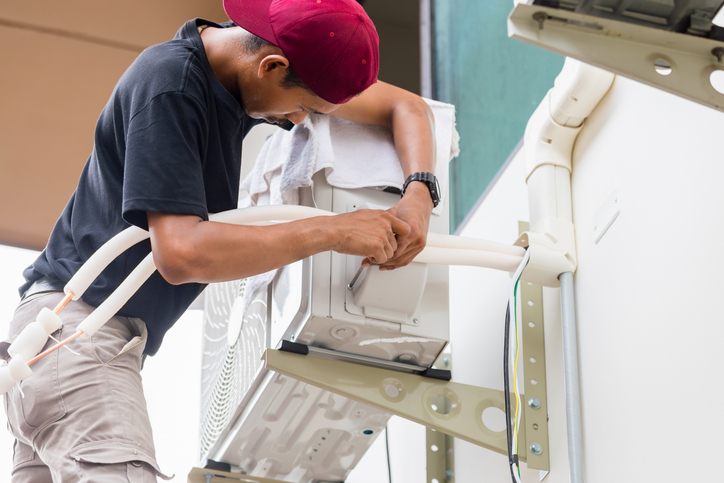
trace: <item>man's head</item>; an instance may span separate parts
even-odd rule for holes
[[[243,106],[247,114],[252,118],[261,119],[288,127],[302,122],[310,112],[325,114],[333,112],[340,106],[326,101],[313,92],[296,73],[280,48],[246,31],[242,28],[237,28],[233,37],[245,55],[239,57],[241,69],[237,70],[244,80],[241,84],[243,88]]]
[[[275,46],[269,42],[246,31],[246,34],[239,38],[242,47],[248,54],[256,54],[263,48],[274,48]],[[281,82],[280,86],[287,89],[300,88],[305,90],[310,93],[315,94],[304,82],[293,69],[290,64],[286,69],[286,73]]]
[[[379,40],[374,26],[360,5],[354,0],[224,0],[224,7],[231,20],[244,29],[272,46],[277,46],[286,60],[285,79],[279,79],[289,87],[299,86],[297,79],[317,96],[328,103],[343,104],[376,82],[379,66]],[[258,41],[251,40],[262,49]],[[272,68],[281,64],[272,64]]]

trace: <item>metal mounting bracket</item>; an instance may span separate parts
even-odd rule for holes
[[[542,303],[542,287],[528,282],[522,282],[521,288],[522,310],[522,343],[524,351],[523,357],[525,381],[524,385],[525,397],[523,401],[524,413],[525,439],[521,438],[528,450],[527,467],[548,471],[550,470],[550,459],[548,429],[547,394],[543,316]]]
[[[724,43],[716,40],[675,32],[559,9],[518,3],[508,19],[508,36],[562,55],[571,57],[716,109],[724,112],[724,94],[717,91],[709,78],[714,71],[724,70]]]
[[[482,415],[483,411],[491,406],[504,410],[504,395],[502,391],[427,378],[422,376],[335,360],[328,360],[269,349],[264,353],[267,368],[312,385],[383,410],[449,435],[453,436],[502,454],[508,454],[505,431],[495,432],[484,425]],[[526,441],[525,420],[521,422],[520,441]],[[520,460],[526,461],[529,448],[520,447]],[[542,445],[547,454],[548,449],[546,440]]]
[[[187,483],[233,483],[237,482],[244,483],[287,483],[282,481],[267,478],[244,475],[203,468],[192,468],[192,469],[187,478]]]
[[[427,477],[426,481],[431,482],[435,481],[449,483],[455,483],[454,464],[454,438],[451,436],[430,428],[426,428],[426,469]],[[433,368],[447,371],[451,371],[452,367],[452,358],[448,347],[438,358],[433,365]]]

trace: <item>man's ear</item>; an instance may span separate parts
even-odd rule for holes
[[[259,65],[258,76],[260,79],[269,75],[284,75],[290,64],[287,58],[282,55],[274,54],[263,57]]]

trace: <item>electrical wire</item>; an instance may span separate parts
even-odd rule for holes
[[[387,457],[388,477],[389,483],[392,483],[391,468],[391,462],[389,444],[389,424],[388,424],[385,429],[385,433],[386,449]]]
[[[519,392],[517,372],[517,363],[519,356],[518,303],[517,293],[522,273],[530,258],[530,254],[528,249],[513,277],[506,312],[505,328],[504,365],[504,380],[506,419],[506,430],[509,461],[511,469],[511,475],[514,482],[520,483],[520,478],[518,458],[518,443],[517,439],[520,421],[521,407]],[[510,337],[511,313],[514,321],[515,335],[515,343],[514,376],[516,401],[515,426],[511,429],[511,422],[512,410],[510,406],[510,383],[509,378],[510,348],[513,343]]]
[[[520,350],[520,333],[518,323],[518,282],[516,280],[514,292],[514,305],[515,309],[514,316],[514,325],[516,346],[514,368],[514,385],[516,402],[515,423],[513,434],[513,445],[515,449],[515,453],[518,454],[518,437],[520,424],[521,414],[522,413],[518,374],[518,365]]]
[[[47,355],[58,349],[62,347],[66,344],[77,338],[83,334],[83,331],[77,331],[76,333],[44,351],[28,361],[27,364],[29,366],[35,363]]]
[[[514,468],[517,461],[513,454],[512,447],[512,429],[510,401],[509,363],[509,350],[510,320],[510,305],[506,303],[505,328],[503,358],[504,386],[504,399],[506,423],[506,434],[508,461],[511,473],[512,480],[516,481],[515,472]]]

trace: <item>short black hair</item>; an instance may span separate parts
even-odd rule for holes
[[[315,95],[316,95],[295,72],[290,64],[287,68],[286,76],[281,80],[281,87],[288,89],[298,87],[302,88]],[[278,47],[273,44],[247,31],[247,34],[244,39],[243,44],[244,48],[250,53],[255,53],[265,46],[271,46]]]

